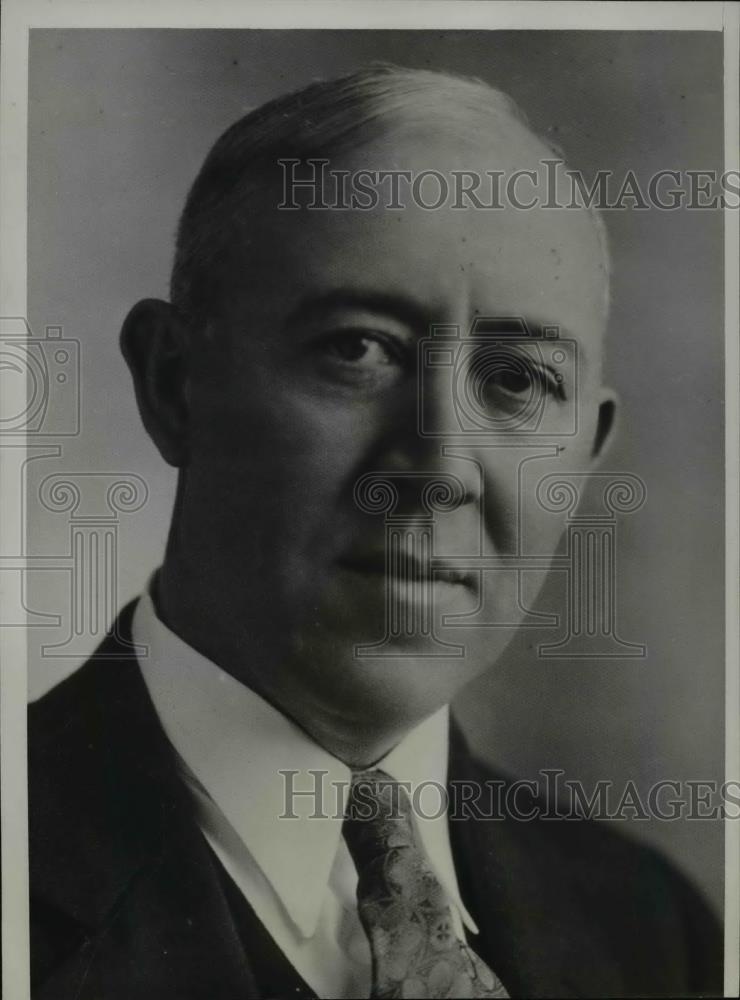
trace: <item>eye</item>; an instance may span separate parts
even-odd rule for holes
[[[387,345],[371,334],[352,331],[346,331],[335,335],[327,341],[327,351],[341,361],[371,367],[378,365],[385,365],[393,363],[394,358]]]
[[[354,385],[386,385],[404,376],[408,366],[404,347],[392,337],[377,331],[353,329],[342,329],[331,333],[321,338],[316,346],[320,370],[323,375],[345,384]]]
[[[480,367],[479,376],[485,385],[484,394],[491,397],[492,402],[496,396],[515,399],[535,395],[551,395],[558,398],[564,398],[563,387],[559,378],[545,366],[535,363],[525,356],[512,353],[491,359]]]
[[[507,371],[503,370],[495,373],[489,381],[489,386],[499,388],[505,391],[516,395],[530,392],[533,384],[533,378],[531,373],[526,371]]]

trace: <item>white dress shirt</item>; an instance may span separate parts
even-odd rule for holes
[[[356,902],[357,872],[342,835],[342,819],[352,771],[267,702],[178,638],[158,617],[149,593],[143,594],[136,608],[133,623],[133,642],[148,649],[148,656],[140,656],[141,671],[165,732],[183,764],[183,774],[195,798],[202,832],[222,864],[293,967],[320,998],[368,998],[371,987],[371,958],[368,940],[359,919]],[[464,940],[464,926],[478,933],[462,902],[455,874],[442,798],[436,788],[446,785],[449,713],[446,706],[414,728],[377,766],[397,780],[425,789],[418,802],[427,818],[414,819],[429,863],[447,894],[458,936]],[[294,795],[289,803],[296,818],[285,818],[288,781],[296,791],[320,789],[324,797],[317,811],[317,795]],[[318,780],[310,771],[323,772]]]

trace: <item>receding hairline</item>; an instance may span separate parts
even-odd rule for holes
[[[519,129],[547,154],[565,160],[562,150],[532,127],[525,114],[510,96],[479,79],[433,70],[408,68],[382,63],[339,78],[314,83],[264,103],[231,125],[213,145],[191,188],[179,223],[171,282],[171,299],[185,313],[194,317],[207,303],[210,271],[211,280],[224,250],[219,237],[236,216],[248,215],[250,199],[274,178],[278,159],[339,158],[344,151],[360,149],[405,124],[421,128],[429,125],[484,148],[494,140],[470,126],[487,119],[501,127]],[[611,266],[607,231],[601,214],[590,206],[586,211],[592,221],[603,258],[605,277],[605,318],[608,313]]]

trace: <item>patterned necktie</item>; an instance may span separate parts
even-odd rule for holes
[[[505,998],[509,995],[500,981],[474,952],[456,936],[444,891],[429,865],[419,844],[411,813],[411,804],[405,789],[381,770],[375,769],[354,774],[344,826],[344,836],[358,872],[357,900],[360,918],[370,943],[372,958],[372,998]]]

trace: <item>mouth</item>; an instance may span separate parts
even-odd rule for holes
[[[473,592],[477,591],[477,576],[469,570],[456,566],[454,560],[444,557],[432,557],[426,561],[409,554],[401,552],[394,558],[387,560],[385,550],[374,551],[351,553],[339,559],[338,563],[343,569],[369,576],[376,576],[395,581],[412,581],[420,583],[441,584],[466,588]]]

